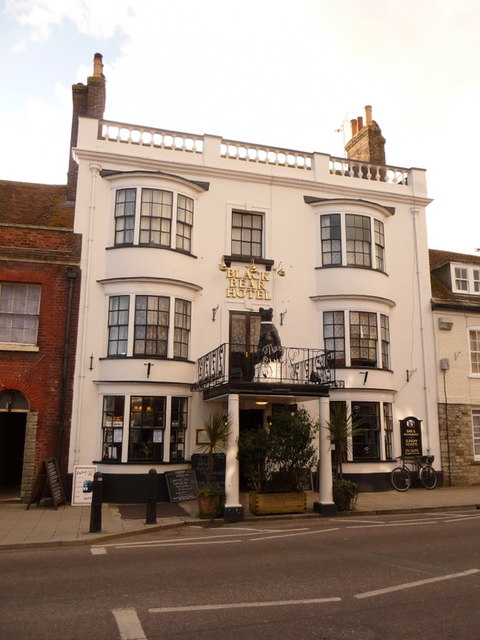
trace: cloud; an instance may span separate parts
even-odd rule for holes
[[[7,13],[16,18],[20,24],[30,28],[32,41],[45,41],[50,38],[54,28],[61,26],[63,20],[69,20],[75,24],[80,33],[94,37],[102,37],[111,38],[117,29],[125,30],[134,13],[135,0],[7,0],[5,9]]]

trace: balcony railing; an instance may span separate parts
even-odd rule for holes
[[[288,347],[282,347],[272,351],[267,347],[261,350],[255,345],[235,345],[224,343],[197,360],[198,381],[194,387],[198,390],[204,390],[226,384],[239,383],[270,383],[292,385],[309,385],[336,386],[335,377],[335,370],[331,365],[330,352],[319,349]]]
[[[218,137],[166,130],[105,120],[101,120],[97,137],[107,142],[179,152],[191,156],[207,155],[209,159],[225,159],[239,164],[243,163],[281,167],[313,174],[318,157],[314,153],[225,139]],[[325,156],[327,160],[325,170],[332,175],[368,180],[390,184],[407,186],[411,180],[409,169],[385,165],[381,165],[355,160],[319,154],[321,165]]]

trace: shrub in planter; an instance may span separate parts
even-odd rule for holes
[[[238,458],[250,489],[259,493],[291,492],[302,491],[305,477],[305,469],[309,470],[315,466],[317,458],[315,449],[312,444],[317,427],[306,410],[299,409],[293,412],[288,410],[276,413],[269,429],[262,428],[241,432],[238,444]]]
[[[357,484],[351,481],[339,478],[333,480],[333,499],[338,511],[348,511],[355,510],[356,503],[358,495],[358,488]]]

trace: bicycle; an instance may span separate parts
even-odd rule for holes
[[[431,490],[435,488],[437,483],[437,475],[435,470],[432,465],[434,458],[433,454],[425,456],[413,457],[413,461],[409,462],[416,464],[418,471],[418,476],[424,488]],[[391,473],[391,480],[393,487],[397,490],[402,492],[408,490],[412,484],[412,470],[408,467],[405,459],[402,457],[397,459],[402,461],[402,465],[393,469]]]

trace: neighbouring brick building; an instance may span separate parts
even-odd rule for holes
[[[56,457],[64,483],[66,479],[72,404],[72,389],[78,321],[81,239],[73,230],[77,176],[77,163],[69,161],[67,185],[53,185],[0,181],[0,497],[29,499],[35,477],[44,460]],[[78,116],[103,117],[105,82],[102,72],[102,56],[95,54],[93,74],[86,85],[73,84],[73,110],[71,136],[71,147],[77,143]]]
[[[430,258],[432,289],[432,304],[436,342],[438,380],[439,422],[442,464],[445,484],[464,485],[480,484],[480,256],[437,250],[430,250]]]

